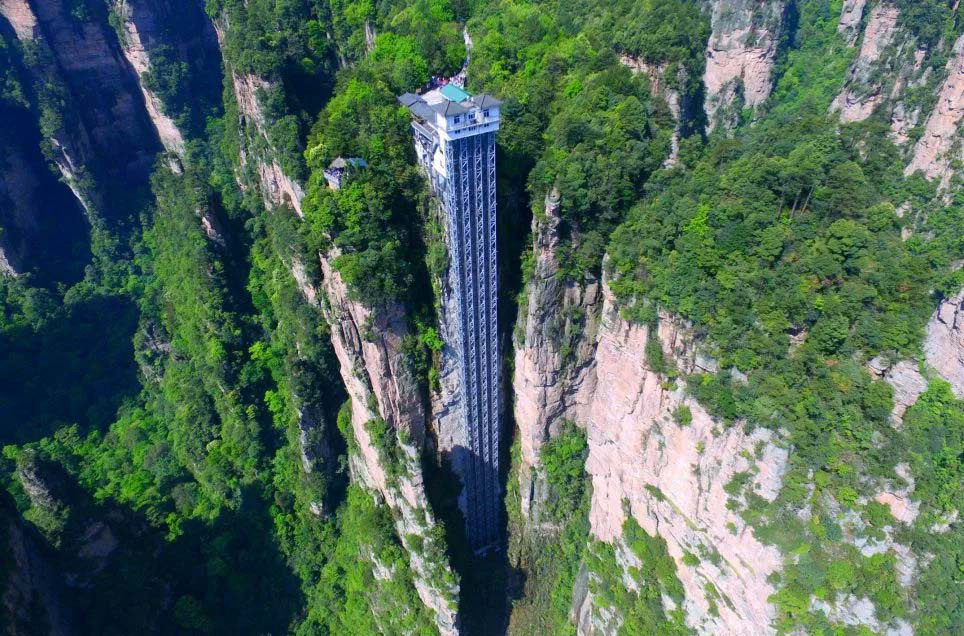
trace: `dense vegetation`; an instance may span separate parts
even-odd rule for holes
[[[955,415],[961,403],[921,401],[920,409],[946,408],[950,439],[926,426],[895,430],[889,419],[894,394],[888,385],[868,374],[864,362],[879,354],[893,360],[919,355],[924,325],[941,293],[956,293],[964,278],[950,267],[964,252],[960,209],[936,203],[932,188],[917,177],[905,180],[898,154],[883,132],[868,125],[838,130],[825,113],[836,88],[820,80],[819,73],[844,66],[847,54],[836,41],[830,19],[790,53],[782,83],[776,87],[772,113],[734,139],[715,139],[682,171],[671,172],[650,181],[650,196],[630,210],[610,241],[615,293],[624,301],[628,317],[649,322],[656,308],[670,309],[695,323],[724,368],[719,374],[689,377],[688,388],[712,413],[724,421],[785,431],[791,449],[790,470],[778,500],[769,505],[751,494],[743,511],[764,540],[778,543],[785,552],[801,555],[785,572],[776,598],[785,628],[803,623],[809,632],[829,628],[823,613],[810,611],[810,596],[831,600],[846,592],[873,599],[880,621],[915,614],[922,625],[933,624],[922,597],[902,589],[896,580],[892,555],[865,557],[844,541],[835,520],[843,509],[859,513],[873,535],[889,522],[876,503],[859,503],[874,495],[874,478],[894,478],[894,465],[917,455],[907,449],[929,447],[951,481],[961,481],[960,463],[938,459],[959,455]],[[926,505],[947,512],[956,508],[944,493],[916,491]],[[801,24],[818,25],[823,3],[801,3]],[[895,207],[908,200],[919,221],[899,217]],[[941,567],[925,577],[941,577],[949,587],[958,576]],[[747,384],[732,380],[731,366],[750,376]],[[814,516],[808,525],[794,512],[809,506]],[[857,150],[863,142],[881,150],[865,155]],[[799,79],[811,76],[810,91],[801,90]],[[943,625],[961,624],[959,615]]]
[[[545,492],[545,504],[529,521],[533,525],[526,529],[526,521],[521,516],[521,503],[518,480],[509,481],[506,500],[512,534],[509,549],[510,557],[525,566],[529,578],[513,609],[510,631],[516,633],[575,634],[575,628],[569,620],[574,588],[587,547],[590,486],[585,470],[587,444],[584,432],[570,424],[565,431],[542,448],[539,471],[533,477],[540,492]],[[520,457],[514,458],[514,472],[518,471]]]
[[[426,395],[438,380],[437,289],[447,258],[436,213],[414,162],[407,115],[394,96],[459,69],[469,54],[469,89],[504,99],[499,181],[506,324],[511,321],[526,227],[548,193],[558,193],[562,218],[562,277],[575,284],[606,271],[625,318],[652,325],[661,309],[690,320],[721,372],[681,377],[653,339],[645,354],[651,366],[694,396],[722,425],[772,428],[792,452],[784,487],[773,503],[745,490],[751,474],[740,474],[726,489],[758,538],[792,556],[774,582],[781,630],[857,634],[813,610],[812,599],[870,598],[880,621],[907,618],[921,635],[956,633],[964,622],[961,581],[963,529],[948,520],[964,507],[964,404],[936,377],[898,428],[891,425],[892,389],[866,371],[869,359],[919,359],[923,325],[939,300],[964,285],[964,212],[917,175],[907,178],[883,120],[842,126],[826,113],[854,54],[836,32],[840,2],[799,0],[778,61],[773,96],[735,130],[705,138],[701,83],[709,19],[694,0],[535,1],[208,0],[204,9],[167,14],[159,27],[172,42],[153,51],[152,68],[142,79],[188,138],[184,162],[158,161],[147,184],[112,179],[110,157],[91,158],[78,183],[91,204],[86,229],[79,206],[48,169],[51,135],[99,104],[52,76],[44,83],[27,72],[49,61],[44,47],[21,46],[0,19],[0,119],[0,153],[41,168],[41,212],[56,221],[27,277],[0,279],[0,474],[18,509],[72,583],[69,603],[85,633],[433,634],[432,615],[418,597],[408,556],[389,509],[349,476],[348,457],[358,450],[325,316],[289,272],[295,262],[317,283],[319,253],[329,255],[356,300],[376,309],[391,301],[406,307],[412,333],[405,345]],[[590,540],[586,433],[570,425],[543,447],[533,479],[541,493],[535,517],[521,519],[516,462],[508,481],[509,563],[475,560],[467,553],[454,507],[457,485],[434,483],[429,490],[445,524],[405,540],[439,564],[451,559],[463,577],[462,611],[471,626],[508,623],[514,633],[572,634],[573,590],[591,591],[598,608],[618,612],[621,633],[685,634],[682,587],[665,544],[629,519],[615,545]],[[909,32],[928,50],[959,35],[963,26],[948,2],[899,0]],[[866,556],[844,538],[854,534],[879,539],[891,535],[920,554],[934,553],[911,589],[901,586],[891,552]],[[306,189],[301,220],[284,205],[270,210],[259,193],[257,161],[273,162]],[[880,483],[902,484],[894,466],[908,463],[921,513],[912,526],[900,526],[873,497]],[[65,0],[76,23],[109,21],[123,40],[119,17],[94,0]],[[263,122],[242,114],[231,81],[254,77]],[[336,156],[364,158],[337,192],[328,189],[322,172]],[[477,590],[507,584],[513,614],[474,620],[490,609]],[[397,464],[392,431],[378,418],[367,425],[384,457]],[[662,90],[620,61],[622,55],[656,70]],[[220,51],[185,55],[215,35],[222,35]],[[677,133],[681,139],[677,166],[664,164]],[[680,122],[669,107],[666,88],[680,94]],[[912,94],[926,107],[935,92],[929,83]],[[694,417],[683,407],[673,417],[683,427]],[[511,565],[524,570],[524,583],[514,586]],[[427,474],[446,480],[444,467],[427,466]],[[937,77],[947,56],[928,61]],[[445,533],[451,554],[436,550]],[[463,24],[475,40],[468,54]]]

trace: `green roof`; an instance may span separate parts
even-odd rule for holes
[[[471,96],[464,90],[453,84],[446,84],[439,89],[440,94],[448,100],[460,103],[471,98]]]

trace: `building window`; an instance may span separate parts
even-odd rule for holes
[[[460,116],[456,116],[454,119],[454,123],[458,125],[461,121],[461,117]]]
[[[483,112],[483,116],[485,117],[489,117],[490,113],[488,109],[485,109]]]

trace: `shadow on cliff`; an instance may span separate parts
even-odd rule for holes
[[[448,452],[439,464],[427,460],[424,470],[426,488],[436,514],[443,522],[451,565],[461,578],[459,608],[463,632],[467,636],[495,636],[505,634],[508,626],[511,599],[507,595],[507,589],[523,589],[513,582],[525,575],[510,566],[505,549],[506,524],[502,497],[498,509],[500,546],[480,556],[474,554],[465,532],[465,519],[457,503],[462,489],[461,480],[451,467],[451,461],[468,461],[466,457],[453,458]],[[458,446],[457,451],[469,452]],[[500,481],[500,486],[505,484],[504,477]]]
[[[131,299],[121,296],[92,295],[57,308],[39,324],[14,327],[0,332],[0,444],[23,443],[37,440],[66,424],[78,423],[82,431],[105,427],[112,421],[123,400],[136,394],[139,389],[132,339],[138,320],[138,311]]]
[[[99,634],[104,636],[142,634],[283,634],[305,604],[298,579],[288,566],[275,539],[269,502],[254,487],[244,490],[238,510],[224,510],[212,521],[189,520],[180,525],[177,538],[166,537],[166,528],[155,520],[166,512],[153,510],[154,523],[142,512],[111,500],[95,501],[57,461],[37,457],[31,461],[28,479],[21,478],[31,493],[29,498],[19,490],[20,509],[31,507],[27,516],[47,529],[41,534],[30,524],[19,521],[36,540],[36,551],[48,565],[40,573],[48,580],[36,582],[42,589],[59,590],[54,610],[47,615],[67,617],[65,634]],[[56,522],[50,523],[51,516],[43,511],[56,512]]]

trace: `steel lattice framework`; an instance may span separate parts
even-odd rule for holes
[[[457,304],[453,342],[448,342],[459,360],[461,400],[463,404],[466,452],[458,454],[455,465],[463,480],[464,490],[462,501],[468,537],[475,551],[480,552],[500,545],[501,497],[499,470],[501,394],[498,325],[497,218],[496,209],[496,132],[499,127],[500,101],[487,94],[471,96],[460,89],[448,86],[419,95],[408,93],[398,98],[412,113],[416,153],[445,209],[452,262],[454,299]]]
[[[479,551],[499,542],[499,512],[501,495],[499,481],[500,360],[498,353],[497,297],[498,293],[497,246],[495,132],[489,132],[445,142],[447,176],[443,197],[449,222],[452,259],[455,270],[455,297],[458,303],[459,342],[454,344],[459,350],[470,464],[465,472],[467,530],[471,543]]]

